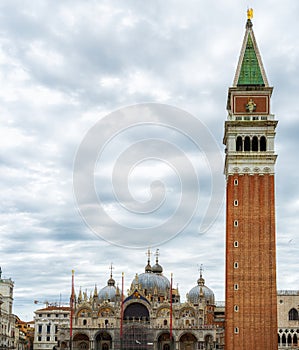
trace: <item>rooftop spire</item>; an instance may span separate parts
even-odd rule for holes
[[[151,252],[149,248],[146,254],[148,258],[146,267],[145,268],[145,272],[151,272],[152,270],[150,263],[150,260]]]
[[[158,264],[159,250],[160,249],[156,249],[156,254],[155,252],[156,258],[156,264]]]
[[[95,283],[94,293],[93,297],[95,298],[98,297],[97,286]]]
[[[203,264],[201,264],[200,267],[200,278],[202,278],[203,266]]]
[[[234,86],[269,86],[258,48],[252,27],[253,27],[251,19],[253,18],[253,9],[251,8],[247,10],[247,17],[246,30],[243,42],[238,64],[234,80]]]

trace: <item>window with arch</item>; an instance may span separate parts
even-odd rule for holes
[[[292,346],[292,338],[291,334],[288,334],[287,339],[287,344],[288,346]]]
[[[295,333],[293,336],[293,345],[297,345],[298,343],[298,337]]]
[[[289,320],[292,321],[299,320],[299,318],[298,311],[294,308],[292,308],[289,312]]]
[[[266,151],[266,137],[264,136],[263,135],[260,139],[260,151]]]
[[[243,144],[242,137],[240,136],[238,136],[236,140],[236,151],[242,151],[243,149]]]
[[[248,136],[246,136],[244,142],[244,151],[250,151],[250,137]]]
[[[244,151],[248,152],[251,151],[255,152],[262,151],[264,151],[263,152],[267,150],[267,144],[266,137],[262,135],[259,139],[256,135],[251,138],[250,136],[246,136],[243,140],[242,136],[237,136],[236,141],[236,150],[237,152]]]
[[[281,338],[281,343],[284,347],[286,344],[286,336],[284,333]]]
[[[257,136],[253,136],[252,141],[252,151],[257,152],[258,150],[258,140]]]

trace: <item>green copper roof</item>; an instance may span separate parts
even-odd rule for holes
[[[254,47],[252,39],[249,32],[246,47],[242,63],[239,77],[237,85],[265,85],[257,57]]]

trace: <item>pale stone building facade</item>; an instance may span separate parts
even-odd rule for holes
[[[299,297],[299,290],[288,290],[284,291],[278,291],[277,295],[278,315],[278,341],[279,349],[298,349],[299,347]]]
[[[0,349],[14,349],[23,350],[25,345],[25,340],[23,332],[20,332],[16,325],[16,316],[12,313],[13,303],[13,293],[14,283],[11,278],[2,278],[2,270],[0,266]]]
[[[51,350],[57,345],[58,341],[58,332],[60,328],[64,327],[68,327],[70,322],[70,308],[62,306],[46,306],[45,308],[39,309],[35,311],[35,325],[33,349],[36,350]]]

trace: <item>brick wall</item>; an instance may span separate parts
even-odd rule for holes
[[[277,349],[277,324],[276,281],[275,226],[274,179],[273,175],[246,174],[229,176],[227,180],[226,245],[226,350],[252,350]]]

